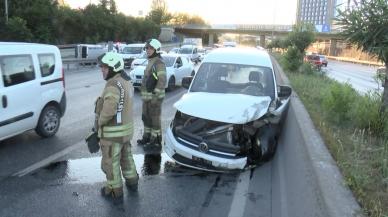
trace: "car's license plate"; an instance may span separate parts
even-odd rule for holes
[[[212,162],[208,160],[198,157],[194,156],[192,156],[192,160],[196,162],[208,165],[210,165],[211,167],[212,163]]]

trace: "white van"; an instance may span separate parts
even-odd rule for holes
[[[182,45],[179,50],[179,54],[180,54],[189,58],[192,62],[197,63],[200,61],[200,55],[198,54],[198,50],[197,46],[193,45]]]
[[[76,47],[75,54],[75,58],[79,59],[90,60],[90,62],[95,63],[93,62],[97,63],[97,58],[108,51],[108,49],[101,45],[89,44],[78,44]]]
[[[143,48],[144,48],[145,44],[141,43],[136,43],[134,44],[130,44],[123,46],[121,51],[120,52],[121,56],[123,57],[124,63],[125,68],[130,68],[133,60],[141,57],[145,52]]]
[[[0,141],[28,130],[33,129],[42,137],[51,137],[58,131],[60,124],[60,118],[64,115],[66,107],[66,102],[64,77],[61,58],[59,50],[56,46],[40,44],[4,42],[0,42],[0,96],[1,100],[0,105]]]

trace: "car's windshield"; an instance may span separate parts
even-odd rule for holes
[[[124,49],[123,47],[122,53],[127,54],[138,54],[142,52],[143,48],[141,47],[125,47]]]
[[[172,67],[174,63],[176,58],[172,56],[162,56],[162,61],[165,63],[166,67]]]
[[[256,96],[269,96],[274,99],[274,80],[271,68],[258,66],[234,64],[210,63],[203,63],[200,67],[193,81],[190,91],[193,92],[201,92],[224,93],[244,94]]]
[[[180,48],[179,53],[184,54],[191,54],[192,52],[192,48]]]

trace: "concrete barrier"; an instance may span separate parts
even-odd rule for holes
[[[281,203],[273,216],[284,216],[288,217],[299,216],[340,217],[359,217],[363,216],[362,212],[351,191],[346,185],[342,175],[330,154],[319,133],[316,129],[307,111],[296,93],[294,92],[291,100],[291,104],[281,140],[274,161],[274,166],[279,173],[272,176],[281,176],[276,179],[280,183],[274,183],[275,187],[273,191],[279,191],[273,195],[279,195]],[[278,63],[273,59],[275,71],[284,84],[290,84]]]

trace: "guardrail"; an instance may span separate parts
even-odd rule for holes
[[[91,67],[95,67],[97,64],[97,59],[86,59],[70,58],[66,58],[61,60],[65,70],[69,71],[70,69],[79,70],[80,68]],[[175,47],[179,47],[180,43],[165,43],[167,44],[162,44],[162,50],[167,51]]]
[[[376,62],[360,60],[355,59],[346,57],[327,56],[325,56],[329,59],[331,59],[345,62],[349,62],[359,64],[371,66],[384,66],[384,64],[380,62]]]

